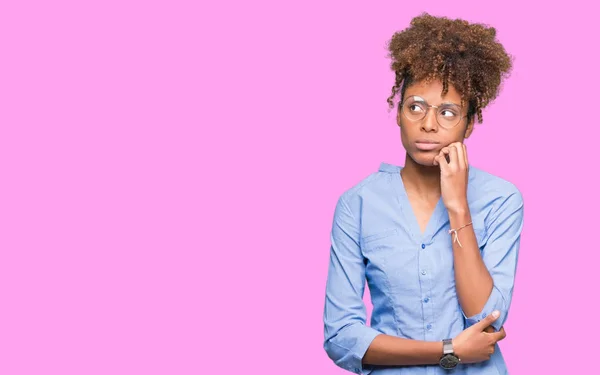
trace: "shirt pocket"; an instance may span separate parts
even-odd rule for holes
[[[392,228],[368,235],[362,238],[361,242],[361,246],[363,250],[367,252],[372,251],[378,248],[384,246],[388,242],[388,238],[394,236],[398,235],[398,228]]]
[[[401,251],[406,248],[406,244],[397,228],[391,228],[366,236],[362,238],[361,247],[364,254],[380,254],[388,252],[394,252]]]

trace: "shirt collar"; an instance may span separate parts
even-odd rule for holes
[[[384,162],[383,161],[380,165],[379,171],[382,172],[395,173],[400,171],[402,167],[388,163]]]
[[[379,170],[380,172],[393,173],[398,173],[402,168],[401,166],[395,165],[390,163],[382,162],[380,165]],[[469,167],[469,180],[472,180],[475,176],[474,177],[475,169],[477,169],[470,164]]]

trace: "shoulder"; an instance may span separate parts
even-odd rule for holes
[[[354,184],[346,188],[339,197],[338,201],[338,205],[343,204],[347,205],[352,211],[359,210],[364,201],[371,201],[374,199],[385,199],[393,195],[394,191],[391,182],[395,175],[399,175],[401,167],[386,163],[381,163],[379,169],[363,177]]]
[[[475,187],[478,192],[487,194],[503,196],[515,195],[522,198],[522,193],[518,187],[512,181],[479,168],[470,166],[470,178],[469,184]]]
[[[503,177],[491,173],[480,168],[469,166],[469,193],[475,200],[482,204],[492,206],[492,211],[496,211],[503,207],[509,206],[514,210],[522,210],[524,203],[524,199],[522,191],[517,187],[515,183]]]

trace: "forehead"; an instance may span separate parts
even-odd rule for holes
[[[437,104],[445,102],[460,103],[461,101],[461,96],[452,85],[448,85],[448,91],[443,97],[442,95],[443,83],[438,80],[434,80],[427,83],[423,81],[414,83],[408,87],[405,92],[405,97],[416,95],[431,104]]]

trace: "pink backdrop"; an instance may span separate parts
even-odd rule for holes
[[[404,157],[393,112],[388,112],[386,100],[394,81],[384,43],[421,11],[492,24],[509,52],[516,57],[514,71],[497,101],[484,113],[484,122],[468,141],[471,164],[513,181],[524,193],[526,216],[514,299],[502,346],[511,374],[590,373],[596,370],[598,327],[594,320],[599,281],[597,229],[598,115],[597,12],[580,0],[537,6],[522,1],[496,2],[467,1],[387,2],[305,1],[300,2],[64,1],[7,1],[0,4],[0,374],[343,374],[323,351],[322,313],[333,207],[339,194],[379,167],[383,161],[402,165]]]

